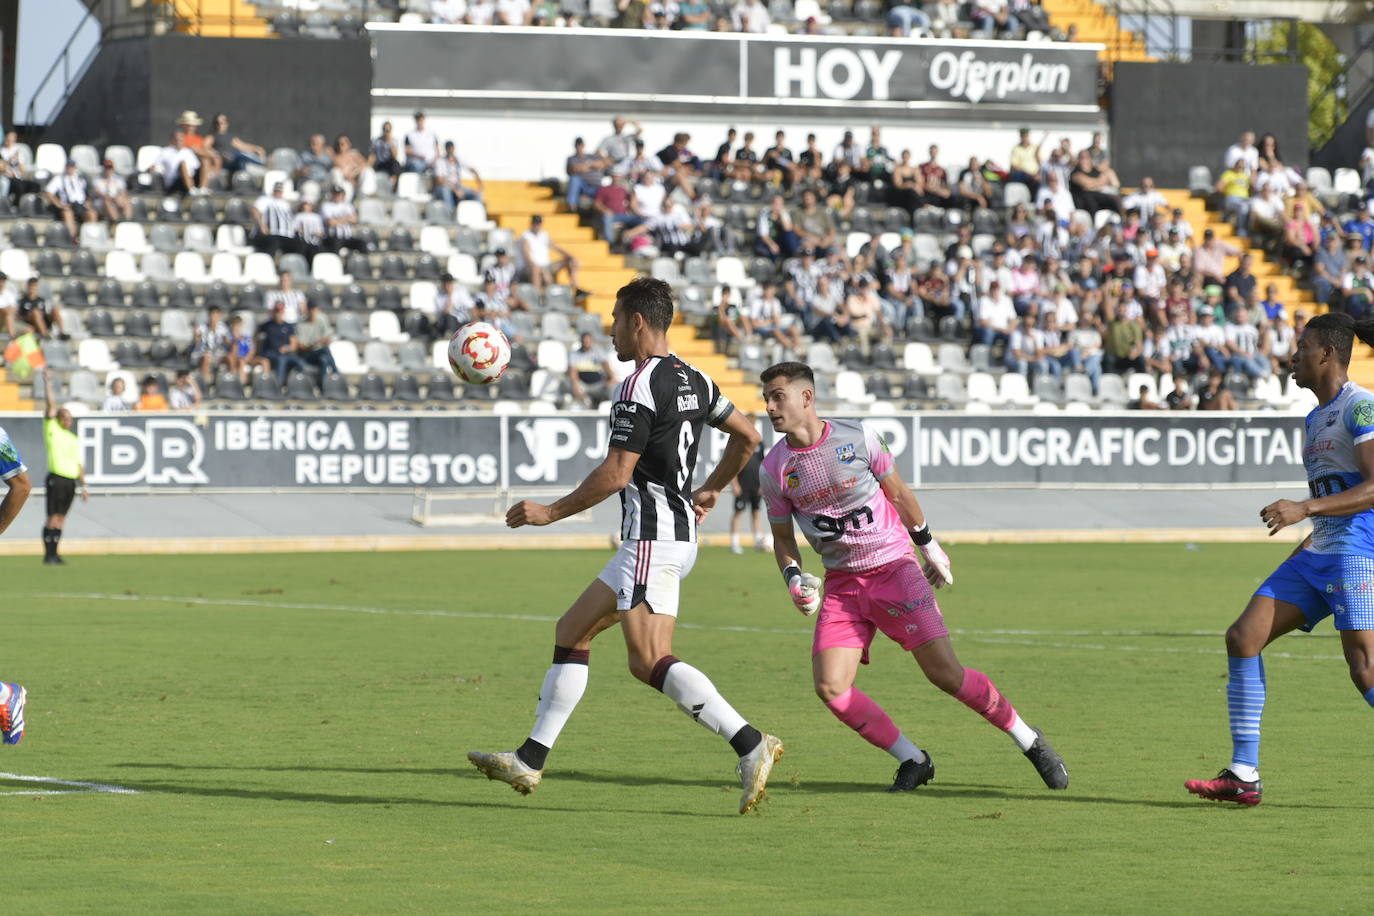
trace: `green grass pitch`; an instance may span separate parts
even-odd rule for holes
[[[528,799],[482,777],[463,759],[466,749],[506,750],[524,739],[552,643],[552,621],[602,566],[603,551],[176,557],[80,557],[58,570],[26,557],[0,560],[6,626],[0,675],[31,690],[24,744],[0,749],[5,907],[14,913],[911,912],[956,913],[1166,913],[1365,912],[1368,906],[1369,763],[1374,715],[1349,682],[1332,629],[1286,638],[1267,655],[1270,691],[1262,752],[1267,798],[1258,809],[1232,809],[1187,796],[1182,781],[1213,774],[1229,760],[1220,633],[1285,550],[1277,545],[1133,545],[952,547],[957,585],[940,596],[962,662],[986,671],[1029,721],[1051,737],[1071,768],[1072,788],[1051,794],[1007,737],[923,681],[910,657],[881,640],[858,682],[937,763],[934,783],[900,797],[885,793],[896,764],[835,721],[810,690],[808,622],[791,608],[769,557],[706,548],[686,586],[675,652],[707,672],[741,713],[788,745],[760,811],[740,818],[730,749],[627,674],[619,631],[604,633],[592,653],[590,690],[551,757],[543,786]],[[14,776],[119,786],[139,794],[119,794]]]

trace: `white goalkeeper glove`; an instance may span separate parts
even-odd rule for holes
[[[821,604],[821,590],[822,580],[817,576],[803,572],[796,565],[790,565],[783,571],[783,576],[794,605],[806,616],[814,615]]]
[[[937,589],[953,583],[950,559],[931,534],[926,524],[919,528],[910,529],[909,533],[920,552],[923,562],[924,573],[930,585]]]

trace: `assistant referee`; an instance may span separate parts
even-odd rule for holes
[[[79,484],[83,501],[88,500],[89,494],[85,483],[80,441],[74,430],[75,420],[70,411],[57,406],[49,371],[44,371],[46,402],[44,437],[48,461],[48,474],[46,478],[46,504],[47,518],[43,533],[45,553],[44,563],[50,565],[64,565],[65,561],[58,555],[58,546],[67,514],[72,504]]]

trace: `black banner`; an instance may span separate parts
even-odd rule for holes
[[[425,487],[491,490],[575,486],[606,456],[607,420],[598,414],[565,414],[499,416],[427,412],[372,414],[286,412],[273,414],[216,412],[205,414],[100,414],[78,419],[88,483],[103,489],[242,488],[294,490]],[[916,486],[986,484],[1017,485],[1090,485],[1302,483],[1303,419],[1269,414],[1108,414],[1076,417],[936,413],[862,417],[888,444],[904,477]],[[30,414],[0,418],[39,483],[46,463],[40,419]],[[703,442],[697,469],[699,482],[722,455],[727,436],[715,430]]]
[[[737,34],[611,30],[552,31],[538,28],[428,27],[381,25],[368,28],[374,45],[373,96],[448,99],[520,98],[632,100],[636,99],[792,107],[862,103],[867,108],[935,108],[962,107],[1071,110],[1096,107],[1097,45],[1049,43],[820,38]]]

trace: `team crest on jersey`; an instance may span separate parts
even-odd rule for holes
[[[788,489],[797,489],[800,485],[800,477],[798,472],[796,470],[788,472],[786,479],[786,485]]]
[[[842,445],[836,447],[835,452],[837,459],[841,462],[846,464],[851,462],[855,459],[856,453],[854,444],[851,443]]]
[[[1353,413],[1353,418],[1356,425],[1361,427],[1374,425],[1374,401],[1365,400],[1358,403],[1355,407]]]

